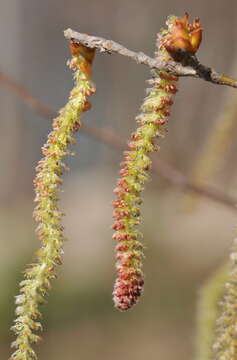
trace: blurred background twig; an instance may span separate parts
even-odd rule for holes
[[[192,182],[198,185],[204,185],[215,181],[215,177],[218,177],[218,173],[220,170],[224,171],[224,163],[228,158],[228,154],[236,139],[237,123],[237,95],[235,92],[226,90],[225,99],[226,100],[222,101],[220,111],[215,122],[207,135],[203,146],[198,154],[196,162],[191,170],[191,173],[189,177]],[[198,198],[192,193],[188,193],[184,200],[185,207],[190,210],[195,208],[198,203]],[[233,73],[236,73],[236,68],[237,64],[235,60],[232,69]]]
[[[199,185],[194,182],[189,181],[187,177],[164,161],[155,159],[153,163],[153,172],[161,176],[171,184],[181,188],[186,191],[191,191],[196,194],[206,197],[230,208],[236,211],[237,209],[237,199],[211,186],[205,186]],[[55,117],[57,113],[48,106],[44,104],[37,98],[30,93],[26,88],[4,73],[0,72],[0,83],[5,86],[7,86],[10,90],[14,92],[21,98],[23,102],[40,115],[50,120]],[[118,136],[108,129],[104,128],[98,128],[94,125],[88,125],[83,122],[82,129],[87,135],[91,136],[116,149],[122,150],[126,148],[126,143]]]

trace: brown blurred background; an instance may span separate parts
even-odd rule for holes
[[[207,276],[226,258],[234,233],[235,211],[203,197],[195,211],[187,211],[183,205],[184,193],[155,175],[145,189],[143,211],[143,228],[146,251],[145,269],[146,277],[145,292],[138,305],[131,312],[121,313],[114,309],[111,298],[114,276],[114,259],[111,223],[111,201],[122,153],[112,149],[100,142],[81,133],[77,137],[76,156],[67,160],[72,172],[65,175],[62,206],[67,215],[65,219],[66,235],[69,240],[65,245],[64,265],[60,267],[58,280],[54,281],[48,304],[43,306],[44,324],[43,342],[37,347],[40,359],[62,360],[83,359],[149,359],[188,360],[194,352],[195,324],[195,307],[199,288]],[[200,16],[204,31],[203,42],[197,56],[203,63],[229,75],[236,75],[237,0],[177,0],[96,0],[30,0],[2,0],[0,4],[0,37],[1,51],[0,70],[23,84],[45,104],[57,110],[65,104],[72,82],[71,74],[65,63],[70,54],[62,32],[69,27],[76,30],[113,39],[134,50],[140,50],[152,56],[156,35],[169,14],[181,15],[187,10],[191,17]],[[0,274],[1,280],[0,303],[0,351],[2,360],[10,355],[9,345],[13,338],[9,330],[14,317],[14,300],[25,264],[31,262],[34,251],[40,246],[35,236],[32,216],[34,194],[32,184],[34,169],[41,156],[40,150],[51,127],[51,122],[28,109],[16,95],[0,84],[0,106],[1,110],[0,133]],[[169,131],[165,140],[160,140],[161,151],[156,155],[184,173],[189,174],[195,161],[227,98],[234,97],[234,90],[193,79],[181,79],[179,91],[169,124]],[[83,122],[113,130],[125,140],[136,126],[134,120],[144,95],[145,81],[150,75],[148,69],[120,56],[98,55],[94,65],[94,80],[97,86],[97,94],[92,98],[93,109],[83,117]],[[227,193],[236,196],[235,145],[231,139],[222,167],[211,182]]]

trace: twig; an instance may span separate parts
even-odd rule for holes
[[[186,76],[198,78],[205,80],[214,84],[231,86],[232,87],[237,88],[237,81],[224,75],[217,72],[215,70],[200,63],[196,57],[197,56],[185,56],[185,64],[182,65],[181,63],[175,61],[171,61],[165,62],[158,59],[152,58],[141,52],[135,52],[128,49],[116,42],[99,37],[91,36],[87,34],[83,34],[72,30],[73,29],[68,29],[64,31],[64,34],[67,39],[77,43],[80,43],[90,48],[95,48],[101,52],[110,53],[108,54],[117,53],[121,55],[126,56],[140,64],[143,64],[155,69],[167,71],[172,73],[178,76]]]
[[[56,112],[47,106],[42,103],[34,96],[23,86],[15,80],[9,76],[2,72],[0,72],[0,83],[19,96],[27,106],[28,106],[36,113],[44,117],[49,118],[51,119],[55,117],[56,113]]]
[[[197,194],[210,199],[216,202],[226,206],[231,209],[236,211],[237,199],[211,186],[201,186],[189,181],[189,179],[179,171],[175,169],[165,162],[166,161],[154,159],[153,164],[153,172],[160,176],[171,184],[185,190],[191,191]],[[0,82],[3,86],[7,87],[21,98],[21,100],[35,112],[45,118],[50,119],[54,118],[57,114],[54,110],[42,103],[39,99],[34,96],[23,86],[7,75],[0,71]],[[99,128],[89,125],[83,123],[81,129],[88,135],[96,139],[113,148],[121,150],[125,149],[127,144],[118,136],[108,129],[103,128]]]

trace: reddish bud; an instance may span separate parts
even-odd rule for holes
[[[71,52],[73,56],[81,55],[88,63],[92,64],[95,54],[95,49],[90,48],[83,45],[82,44],[71,41],[70,40],[69,47]]]
[[[202,31],[199,18],[196,18],[192,24],[188,24],[189,17],[186,12],[183,18],[177,18],[174,22],[170,28],[168,35],[161,38],[161,42],[160,47],[164,46],[169,53],[173,54],[179,52],[180,50],[194,54],[198,49],[201,43],[202,37]]]

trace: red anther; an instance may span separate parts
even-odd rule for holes
[[[139,285],[139,279],[135,278],[132,278],[130,283],[131,283],[133,287],[134,285],[134,287]]]
[[[119,269],[118,267],[119,279],[121,275],[123,273],[124,273],[125,270],[124,269],[120,267]],[[120,279],[116,280],[119,281],[119,280]]]
[[[86,89],[85,88],[84,93],[86,96],[91,96],[94,92],[90,89]]]
[[[112,202],[112,206],[115,208],[119,208],[119,200],[113,200]]]
[[[128,282],[125,282],[120,278],[119,284],[118,285],[120,289],[123,289],[128,291],[129,289],[129,284],[126,283]]]
[[[125,224],[124,223],[120,221],[116,221],[112,227],[113,230],[121,230],[125,228]]]
[[[172,99],[166,99],[166,105],[168,106],[172,106],[174,102],[173,101]]]
[[[123,254],[120,254],[120,253],[116,255],[116,260],[122,260],[123,258]]]
[[[122,295],[124,294],[123,290],[118,287],[114,290],[113,295],[114,295],[118,297],[124,296]]]
[[[123,176],[123,177],[128,175],[128,170],[126,169],[121,169],[119,172],[120,175]]]
[[[146,122],[147,121],[142,120],[138,120],[137,123],[142,126],[144,126]]]
[[[172,85],[166,85],[165,87],[165,91],[168,91],[166,92],[174,94],[178,91],[176,87],[176,86],[171,84]]]
[[[121,235],[121,239],[124,241],[131,239],[131,235],[130,235],[126,233],[122,233]]]
[[[96,89],[92,88],[88,89],[84,89],[84,88],[80,90],[80,93],[88,97],[89,96],[93,95],[96,91]],[[73,95],[70,96],[73,97]]]
[[[129,246],[124,244],[118,244],[116,247],[116,251],[125,251],[129,250]],[[124,235],[129,235],[127,234],[126,234]]]
[[[73,133],[74,131],[74,133],[78,131],[81,125],[79,121],[77,121],[73,124],[72,131]]]
[[[162,83],[155,82],[154,85],[156,88],[166,90],[166,85],[160,84]]]
[[[142,136],[136,133],[132,133],[131,135],[131,139],[136,141],[141,139],[142,137]]]
[[[134,142],[129,142],[128,145],[129,148],[133,151],[137,149],[137,144]]]
[[[139,259],[139,258],[136,254],[130,253],[126,255],[126,258],[129,260],[134,259],[136,259],[134,258]]]
[[[141,278],[142,276],[142,275],[141,271],[140,271],[133,269],[132,272],[134,277]]]
[[[113,213],[112,217],[114,218],[121,219],[127,217],[131,216],[130,215],[130,212],[128,211],[116,211],[116,209]]]
[[[129,238],[128,234],[124,233],[120,234],[122,233],[115,233],[115,235],[114,233],[112,237],[115,241],[116,240],[120,242],[121,241],[128,240]]]
[[[127,202],[126,202],[123,200],[117,199],[112,201],[112,205],[116,208],[122,208],[128,206]]]
[[[131,152],[129,151],[124,151],[124,157],[126,161],[130,161],[131,159]]]
[[[135,297],[139,297],[141,294],[141,289],[137,288],[134,288],[132,292],[132,296]]]
[[[160,72],[159,75],[160,78],[165,80],[172,81],[178,81],[178,77],[175,76],[175,75],[165,72]]]
[[[123,311],[128,310],[129,309],[129,305],[128,307],[126,303],[119,303],[121,304],[116,305],[116,307]]]
[[[114,240],[118,240],[118,238],[119,234],[115,233],[112,235],[112,239]]]
[[[118,235],[117,240],[119,241],[123,241],[130,240],[131,239],[131,235],[126,233],[119,233],[121,234],[116,234]]]
[[[123,168],[127,168],[128,166],[128,162],[126,161],[124,161],[120,163],[120,167]]]
[[[120,212],[116,211],[113,211],[112,218],[115,218],[120,219],[121,217],[121,216]]]
[[[129,261],[125,261],[121,263],[121,266],[122,268],[126,267],[130,268],[131,267],[131,263]]]
[[[113,233],[112,239],[119,241],[123,240],[121,239],[121,235],[119,233],[115,233],[114,235]]]
[[[122,203],[123,205],[123,201],[121,200],[115,199],[117,200],[113,200],[112,203],[112,204],[115,208],[119,208],[123,207]]]
[[[118,184],[120,187],[127,186],[127,184],[126,179],[119,179],[118,182]]]
[[[156,125],[165,125],[163,124],[167,123],[167,119],[165,118],[159,118],[161,119],[157,119],[155,122]]]
[[[163,115],[167,117],[170,116],[170,111],[168,110],[163,110]]]
[[[113,213],[112,217],[114,218],[121,219],[129,216],[131,214],[127,211],[116,211],[116,209]]]
[[[159,83],[156,83],[155,86],[157,88],[162,89],[169,93],[175,94],[177,91],[177,89],[175,85],[173,84],[164,85]]]
[[[152,106],[152,110],[155,111],[163,110],[165,106],[165,104],[163,103],[161,103],[157,106]]]
[[[130,152],[128,151],[124,151],[123,153],[125,157],[128,156],[130,156]]]
[[[130,279],[130,277],[128,273],[124,273],[120,275],[120,277],[122,280],[126,280],[125,281]]]
[[[128,218],[129,217],[131,216],[131,212],[129,211],[123,211],[123,216]]]
[[[84,112],[90,110],[91,108],[91,104],[87,99],[84,104],[83,110]]]
[[[113,191],[117,196],[121,193],[121,189],[119,188],[115,188]]]
[[[125,190],[126,192],[130,192],[130,189],[129,189],[127,184],[125,180],[126,179],[120,179],[118,182],[118,186],[119,186]]]
[[[91,89],[89,90],[91,94],[88,96],[95,94],[96,92],[96,88],[95,87],[91,87],[93,88],[89,88]]]
[[[171,106],[173,103],[172,99],[163,97],[161,99],[162,104],[166,106]]]

